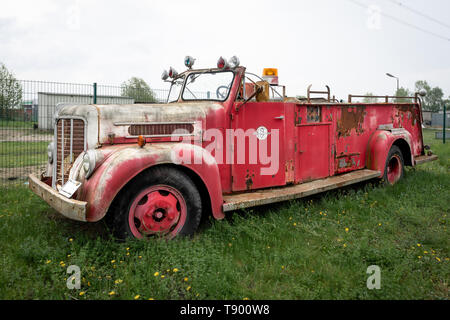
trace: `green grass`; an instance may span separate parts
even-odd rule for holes
[[[426,131],[426,141],[440,157],[439,161],[408,170],[404,180],[396,186],[386,187],[371,183],[328,193],[312,198],[235,213],[224,221],[208,221],[193,239],[133,241],[121,243],[112,240],[102,222],[94,224],[83,224],[62,218],[37,197],[22,187],[13,187],[2,191],[0,195],[0,299],[134,299],[137,294],[140,299],[434,299],[448,299],[449,261],[449,234],[447,230],[450,198],[450,144],[444,146],[433,138],[434,132]],[[67,270],[68,265],[79,265],[83,278],[81,290],[69,290],[66,286]],[[368,290],[366,269],[371,265],[378,265],[381,269],[381,290]]]
[[[27,128],[25,129],[33,128],[33,124],[37,124],[37,121],[22,121],[8,120],[0,119],[0,128]]]
[[[45,141],[39,142],[26,142],[8,141],[6,142],[0,142],[0,168],[15,168],[27,166],[40,165],[47,163],[47,147],[49,143]]]

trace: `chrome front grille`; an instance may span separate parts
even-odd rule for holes
[[[86,148],[86,144],[85,133],[86,129],[84,120],[80,119],[58,119],[55,127],[56,143],[56,168],[54,178],[54,185],[63,185],[68,179],[70,170],[75,160]]]

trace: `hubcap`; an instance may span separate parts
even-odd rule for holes
[[[157,234],[166,235],[173,238],[179,231],[184,224],[186,217],[186,205],[184,199],[178,190],[166,185],[159,185],[147,188],[138,195],[133,202],[130,208],[129,217],[129,223],[132,233],[138,238],[145,236]]]
[[[394,155],[389,161],[387,169],[387,175],[388,181],[391,185],[395,183],[400,179],[402,171],[401,162],[401,161],[398,155]]]

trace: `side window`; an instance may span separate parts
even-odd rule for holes
[[[307,109],[307,122],[310,123],[317,123],[321,122],[321,107],[319,106],[308,106]]]

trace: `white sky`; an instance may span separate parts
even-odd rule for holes
[[[287,95],[305,95],[307,86],[312,83],[314,89],[322,89],[327,83],[338,98],[346,99],[348,94],[363,94],[369,91],[379,95],[394,94],[397,82],[384,74],[388,72],[400,77],[400,85],[413,89],[415,80],[426,80],[433,86],[441,86],[446,96],[450,96],[450,42],[398,23],[383,16],[379,20],[367,10],[348,0],[254,1],[243,0],[203,1],[71,0],[0,0],[0,60],[20,79],[118,85],[133,76],[141,77],[153,88],[167,88],[159,78],[163,70],[172,66],[179,71],[184,71],[183,60],[186,54],[197,58],[195,67],[214,67],[219,56],[230,57],[236,54],[249,71],[260,74],[265,66],[279,68],[280,83],[287,85]],[[397,18],[446,37],[450,39],[450,29],[414,14],[387,0],[358,0]],[[404,4],[450,25],[450,0],[398,0]]]

